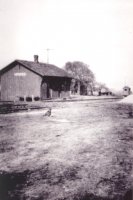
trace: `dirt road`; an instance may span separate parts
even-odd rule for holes
[[[133,106],[125,104],[126,105],[117,104],[116,101],[107,100],[105,101],[63,102],[45,103],[46,106],[52,107],[52,117],[46,117],[41,115],[35,116],[18,116],[4,115],[0,116],[0,200],[64,200],[105,200],[127,200],[132,199],[132,191],[131,193],[133,178],[132,170],[133,154],[133,118],[131,114],[133,111]]]

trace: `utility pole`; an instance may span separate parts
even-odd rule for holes
[[[46,48],[48,49],[44,49],[47,51],[47,63],[49,63],[49,51],[54,49]]]

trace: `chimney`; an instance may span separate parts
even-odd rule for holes
[[[39,62],[38,59],[39,56],[38,55],[34,55],[34,62],[38,63]]]

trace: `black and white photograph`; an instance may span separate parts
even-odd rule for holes
[[[133,0],[0,0],[0,200],[133,200]]]

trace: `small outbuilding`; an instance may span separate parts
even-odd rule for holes
[[[124,86],[123,89],[123,96],[125,97],[131,94],[131,88],[128,86]]]
[[[70,94],[70,90],[71,80],[72,78],[65,70],[61,69],[54,65],[39,62],[38,60],[38,56],[36,54],[34,57],[34,62],[30,61],[20,60],[16,60],[11,63],[0,71],[1,87],[1,100],[4,101],[13,101],[17,100],[22,101],[34,101],[55,98],[65,98],[69,96]]]

